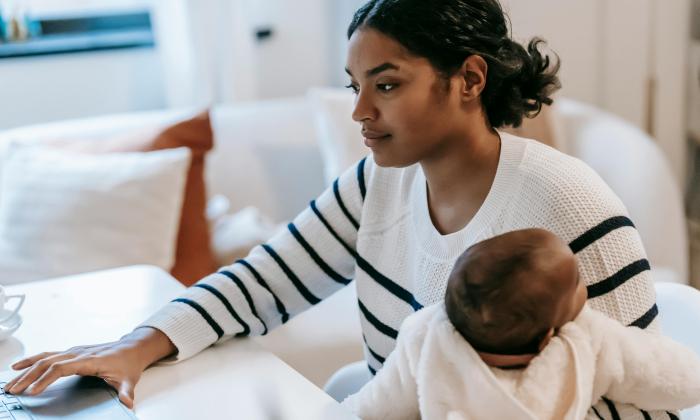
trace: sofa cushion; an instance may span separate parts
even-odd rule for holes
[[[318,196],[324,190],[323,165],[312,122],[313,112],[304,97],[252,102],[235,106],[227,105],[213,108],[212,121],[216,141],[215,148],[207,160],[207,186],[211,195],[220,194],[230,199],[230,211],[237,211],[253,205],[275,222],[289,221],[308,206],[310,200]]]
[[[83,154],[38,146],[14,144],[9,147],[3,168],[0,209],[0,283],[9,284],[133,264],[150,264],[166,269],[172,266],[187,170],[190,162],[190,153],[187,147],[150,153],[119,153],[104,155]]]
[[[213,135],[208,111],[164,127],[159,124],[152,124],[130,130],[125,133],[114,134],[95,139],[80,139],[64,138],[48,140],[41,143],[69,150],[92,153],[147,152],[188,146],[192,154],[192,161],[188,174],[178,234],[175,262],[170,270],[171,274],[184,284],[189,286],[215,270],[216,264],[210,244],[210,235],[205,214],[206,202],[206,188],[204,179],[205,159],[207,152],[213,148]]]
[[[318,145],[324,160],[324,175],[326,184],[329,185],[345,170],[370,153],[369,149],[364,145],[361,130],[361,125],[352,119],[352,114],[354,106],[354,96],[349,90],[336,88],[315,88],[308,91],[308,98],[314,111],[314,121],[317,134]]]

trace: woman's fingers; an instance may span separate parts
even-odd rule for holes
[[[96,376],[96,371],[92,365],[88,357],[80,357],[74,359],[54,362],[50,366],[43,374],[26,388],[26,393],[30,395],[35,395],[41,393],[51,384],[62,377],[74,375],[91,376]]]
[[[44,353],[21,360],[13,365],[14,369],[26,368],[23,372],[6,384],[5,391],[10,394],[20,394],[25,392],[29,395],[35,395],[45,391],[50,385],[62,377],[74,375],[101,377],[118,392],[120,401],[129,408],[133,408],[134,389],[144,368],[144,362],[140,359],[141,355],[134,347],[133,342],[125,342],[116,342],[90,346],[76,347],[60,353]]]
[[[23,359],[14,363],[11,368],[15,370],[21,370],[33,365],[33,364],[42,359],[56,355],[59,352],[45,352],[33,356],[28,358]]]
[[[14,363],[11,367],[16,370],[24,369],[31,366],[39,360],[56,355],[59,352],[46,352],[27,358],[23,359]],[[4,391],[9,392],[9,389],[13,386],[23,377],[26,372],[24,372],[19,374],[7,383],[4,387]]]
[[[57,352],[53,352],[49,353],[42,353],[23,360],[18,362],[13,365],[13,367],[19,365],[27,367],[34,365],[38,361],[44,358],[52,357],[58,354]],[[29,368],[23,372],[20,373],[6,384],[4,387],[4,392],[10,392],[11,387],[12,388],[29,373]]]
[[[59,353],[37,361],[20,376],[20,377],[10,382],[15,382],[10,386],[6,387],[7,391],[12,394],[19,394],[21,393],[38,378],[44,374],[54,363],[73,358],[75,355],[63,353]]]

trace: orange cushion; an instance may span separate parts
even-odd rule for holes
[[[216,270],[217,266],[210,244],[210,234],[205,212],[206,208],[206,189],[204,175],[206,153],[213,148],[213,133],[210,122],[209,112],[207,111],[164,128],[149,128],[99,141],[89,140],[57,140],[49,143],[53,146],[90,153],[129,152],[145,152],[182,147],[191,148],[192,159],[188,173],[177,241],[175,261],[170,273],[186,286],[190,286],[200,279]]]

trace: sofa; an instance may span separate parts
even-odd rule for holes
[[[359,138],[359,131],[344,113],[352,107],[352,97],[334,93],[326,103],[316,95],[213,107],[211,114],[215,147],[207,157],[206,178],[209,196],[227,199],[226,212],[231,213],[253,206],[275,224],[289,220],[322,191],[343,164],[353,158],[352,153],[359,153],[355,145],[339,144]],[[559,99],[552,115],[560,139],[556,147],[585,161],[597,171],[626,204],[646,246],[656,281],[688,284],[688,259],[686,227],[681,193],[658,147],[646,134],[620,119],[593,107],[570,100]],[[348,287],[265,337],[256,339],[320,387],[340,367],[363,357],[359,322],[353,287]],[[183,109],[116,115],[18,128],[0,133],[0,148],[11,141],[36,141],[58,137],[95,138],[151,124],[165,124],[191,114],[196,110]],[[334,153],[343,153],[343,159],[338,160]],[[316,331],[312,337],[307,331]]]

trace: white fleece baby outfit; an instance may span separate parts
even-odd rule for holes
[[[586,419],[589,408],[604,396],[616,402],[630,403],[643,410],[677,410],[700,404],[700,358],[691,350],[668,338],[639,329],[626,327],[586,305],[575,320],[565,325],[543,350],[526,368],[509,370],[488,367],[471,346],[455,329],[449,321],[442,303],[426,308],[407,318],[401,328],[396,348],[374,379],[354,395],[347,398],[342,404],[363,419],[448,419],[452,420],[505,419],[542,419],[571,420]],[[588,418],[596,418],[592,412]]]

